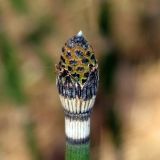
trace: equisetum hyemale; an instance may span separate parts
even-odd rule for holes
[[[89,142],[90,132],[90,117],[93,105],[95,101],[98,84],[99,79],[98,66],[92,47],[84,37],[81,30],[79,33],[68,40],[62,48],[62,53],[60,57],[60,61],[58,65],[56,65],[57,75],[56,84],[58,88],[60,98],[65,114],[65,131],[66,135],[67,143],[72,144],[86,144]]]

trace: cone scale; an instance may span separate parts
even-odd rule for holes
[[[97,61],[94,54],[92,47],[84,37],[81,30],[78,34],[68,39],[64,46],[62,48],[62,52],[60,56],[60,60],[58,65],[56,65],[57,74],[56,83],[58,90],[61,102],[64,109],[65,117],[65,131],[67,144],[70,145],[88,144],[90,137],[90,117],[93,106],[95,101],[97,90],[99,78]]]

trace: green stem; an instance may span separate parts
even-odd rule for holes
[[[65,160],[89,160],[90,158],[90,147],[89,143],[85,144],[72,144],[66,143],[66,151]]]

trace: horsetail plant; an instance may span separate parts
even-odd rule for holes
[[[90,117],[93,106],[95,101],[98,84],[99,78],[98,65],[92,47],[84,37],[81,30],[79,33],[68,40],[62,48],[62,53],[60,57],[60,61],[58,65],[56,65],[57,75],[56,84],[58,89],[61,102],[64,109],[65,117],[65,123],[66,145],[66,160],[89,160],[89,152],[90,130]]]

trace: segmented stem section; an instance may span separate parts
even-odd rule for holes
[[[66,160],[89,160],[90,158],[90,147],[89,143],[86,144],[74,145],[67,143],[66,146]]]

